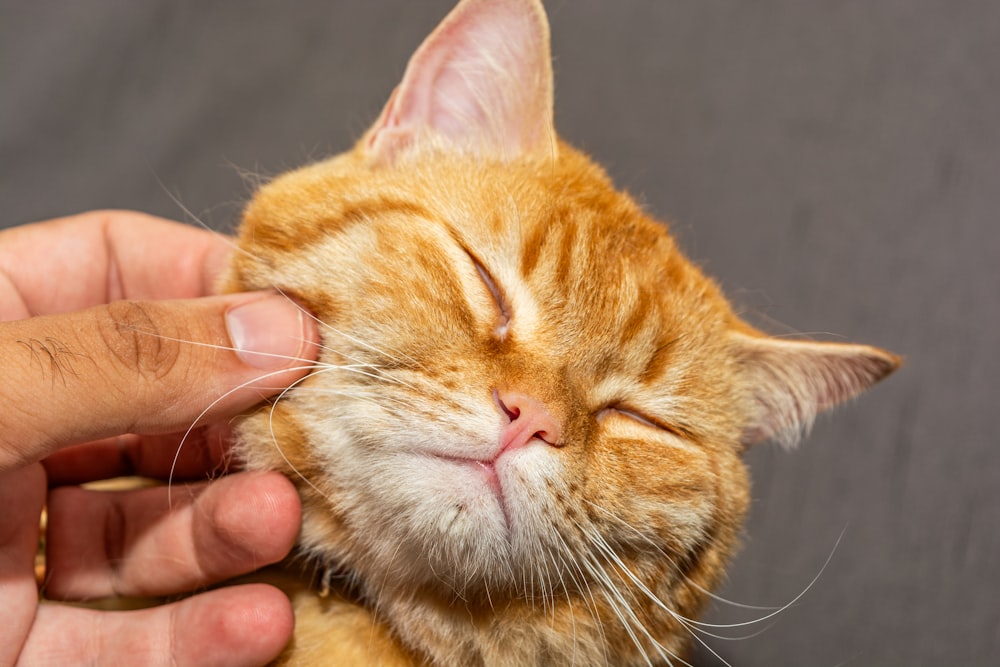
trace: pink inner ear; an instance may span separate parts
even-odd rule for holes
[[[548,23],[538,0],[463,0],[425,41],[411,59],[403,79],[365,140],[369,153],[378,161],[391,161],[404,151],[426,148],[440,148],[510,160],[528,153],[552,151],[555,144],[552,104],[552,74],[550,65]]]

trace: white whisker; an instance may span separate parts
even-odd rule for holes
[[[728,665],[727,661],[707,644],[699,635],[726,641],[734,641],[756,636],[766,631],[771,625],[751,634],[739,637],[726,636],[711,632],[709,629],[731,629],[750,626],[769,621],[795,604],[812,588],[822,575],[829,564],[844,535],[842,531],[829,555],[817,574],[813,578],[793,599],[779,607],[760,608],[732,603],[733,605],[757,610],[769,610],[770,613],[748,621],[733,623],[708,623],[685,617],[667,606],[628,568],[603,537],[598,533],[586,533],[587,537],[602,556],[615,566],[615,570],[623,579],[623,583],[629,584],[640,592],[684,627],[698,643],[724,664]],[[589,504],[640,535],[641,533],[625,521],[599,505]],[[614,598],[623,604],[628,605],[616,588]],[[606,586],[611,585],[606,576],[601,577]],[[669,558],[661,549],[656,548],[663,556]],[[615,609],[624,624],[622,613]],[[689,586],[694,584],[685,576]],[[670,558],[672,564],[676,569],[676,563]],[[644,540],[651,543],[649,539],[642,535]],[[625,629],[632,635],[630,628]],[[700,587],[694,588],[704,591]]]
[[[601,512],[627,529],[649,545],[665,559],[669,562],[675,571],[684,578],[687,585],[717,601],[734,607],[757,611],[776,611],[781,607],[769,606],[759,606],[736,602],[717,595],[688,578],[677,564],[675,559],[660,547],[656,542],[626,521],[609,510],[589,500],[584,500],[588,505]]]
[[[271,406],[268,413],[268,427],[273,446],[284,462],[299,478],[313,489],[321,497],[329,501],[329,496],[321,490],[310,480],[298,470],[298,468],[290,461],[279,443],[274,430],[274,412],[281,399],[290,391],[307,378],[303,377],[293,383],[278,394]],[[334,369],[324,369],[313,373],[317,375]]]
[[[728,624],[714,624],[696,621],[689,619],[686,620],[693,625],[708,628],[730,628],[743,627],[763,622],[773,618],[796,604],[818,581],[822,576],[829,565],[846,532],[846,526],[841,532],[829,554],[820,569],[810,582],[793,598],[788,602],[771,613],[753,620],[744,622]]]
[[[674,614],[650,591],[638,579],[627,567],[599,533],[590,533],[591,543],[595,545],[608,562],[615,566],[614,570],[623,583],[627,583],[622,575],[625,574],[639,589],[656,603],[672,615]],[[615,594],[625,607],[630,619],[634,621],[638,628],[657,651],[668,663],[672,664],[671,658],[678,659],[683,665],[688,665],[688,663],[665,648],[655,639],[628,605],[618,588],[614,587]],[[637,644],[641,649],[641,645]]]
[[[147,335],[164,340],[181,343],[185,345],[215,349],[239,353],[241,351],[234,347],[219,344],[188,340],[169,336],[137,328],[131,328],[131,332]],[[315,367],[321,367],[330,365],[319,361],[314,361],[308,358],[291,355],[284,355],[275,353],[253,352],[257,356],[279,359],[307,364],[311,364]],[[289,369],[281,369],[269,375],[288,371]]]
[[[168,507],[172,507],[172,483],[175,470],[183,447],[188,438],[197,425],[214,407],[234,393],[256,384],[263,380],[290,372],[315,369],[315,364],[309,363],[311,365],[286,368],[261,375],[242,383],[226,392],[214,400],[197,415],[185,432],[180,441],[170,467],[167,481],[168,491]]]
[[[403,359],[413,365],[423,369],[424,367],[412,357],[398,352],[391,354],[384,351],[370,344],[342,331],[318,318],[305,310],[303,311],[322,328],[339,336],[359,346],[367,349],[379,355],[392,360]],[[288,298],[281,290],[276,288],[279,293]]]

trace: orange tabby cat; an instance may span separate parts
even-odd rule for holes
[[[680,254],[664,225],[650,218],[585,156],[559,140],[554,129],[547,19],[538,0],[463,0],[417,51],[381,116],[351,152],[282,176],[261,190],[247,209],[227,289],[280,288],[306,305],[323,323],[323,349],[319,368],[279,401],[245,418],[237,432],[248,467],[282,470],[297,484],[305,507],[298,551],[307,565],[297,583],[289,583],[297,614],[296,637],[281,660],[303,665],[627,665],[676,663],[691,638],[691,626],[734,548],[749,499],[742,450],[769,437],[791,444],[821,411],[860,392],[896,368],[897,358],[875,348],[768,338],[738,319],[715,284]]]

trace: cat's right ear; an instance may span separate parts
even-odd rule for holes
[[[770,438],[790,448],[808,430],[817,414],[849,399],[864,391],[899,367],[902,358],[883,350],[864,345],[780,339],[763,336],[752,336],[740,333],[731,335],[752,404],[751,418],[742,439],[745,447]]]
[[[362,140],[363,149],[374,163],[392,164],[410,152],[445,150],[509,161],[528,154],[555,155],[556,141],[553,120],[553,83],[547,18],[539,0],[462,0],[412,56],[403,78],[376,122]]]

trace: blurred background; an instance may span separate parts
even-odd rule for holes
[[[792,453],[762,445],[747,455],[756,486],[744,547],[721,594],[735,603],[768,607],[796,603],[763,623],[712,630],[737,642],[707,636],[694,664],[742,667],[870,665],[993,665],[1000,657],[1000,449],[996,420],[1000,405],[1000,3],[983,0],[841,0],[837,2],[706,0],[647,1],[549,0],[556,71],[557,122],[564,136],[605,164],[615,180],[671,226],[689,255],[719,279],[748,318],[771,331],[878,344],[907,356],[907,367],[857,403],[819,421],[811,437]],[[451,0],[292,0],[284,2],[54,0],[0,5],[0,227],[98,208],[132,208],[189,221],[183,206],[213,228],[232,229],[255,181],[347,148],[376,116],[415,47],[449,9]],[[768,614],[719,602],[711,619],[728,625]]]

